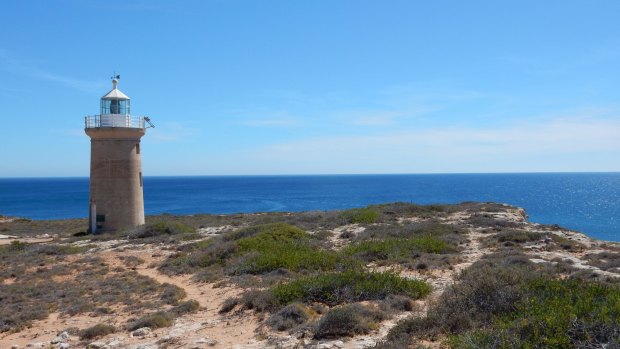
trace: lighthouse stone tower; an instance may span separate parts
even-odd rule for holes
[[[101,98],[100,109],[100,115],[85,116],[85,132],[91,139],[90,188],[89,231],[93,233],[105,231],[111,231],[144,224],[144,208],[140,140],[146,133],[145,123],[146,117],[134,117],[130,115],[130,98],[120,91],[117,87],[120,76],[115,76],[112,81],[113,89]]]

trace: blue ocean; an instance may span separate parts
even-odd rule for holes
[[[323,175],[301,176],[212,176],[190,177],[144,177],[145,214],[171,213],[175,214],[321,210],[344,209],[372,204],[400,201],[422,204],[439,203],[456,203],[466,201],[484,201],[501,202],[525,208],[531,221],[559,225],[582,232],[599,239],[620,241],[620,173],[538,173],[534,174],[424,174],[402,175]],[[89,178],[0,178],[0,214],[38,219],[57,219],[87,217]]]

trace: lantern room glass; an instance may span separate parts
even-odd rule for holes
[[[130,100],[108,99],[101,99],[101,115],[107,115],[111,114],[118,115],[130,115]]]

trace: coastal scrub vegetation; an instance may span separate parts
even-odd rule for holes
[[[587,348],[620,343],[620,287],[578,278],[557,278],[553,269],[536,265],[518,252],[504,253],[489,256],[473,264],[459,276],[456,283],[445,291],[429,310],[426,317],[405,319],[391,330],[385,343],[379,344],[379,348],[398,348],[410,345],[421,339],[432,340],[439,338],[447,338],[447,344],[453,348]]]
[[[372,208],[366,207],[368,208],[359,208],[347,210],[342,213],[342,217],[347,223],[356,224],[368,224],[375,223],[380,216],[379,212]]]
[[[375,348],[407,349],[428,342],[451,348],[558,348],[620,346],[620,277],[620,248],[612,246],[586,252],[586,243],[560,227],[524,224],[516,211],[505,205],[490,203],[465,203],[454,205],[418,205],[407,203],[392,203],[338,211],[284,212],[224,215],[150,216],[143,227],[93,236],[80,233],[73,222],[52,221],[46,230],[40,222],[13,221],[0,227],[20,237],[50,232],[54,239],[41,244],[16,242],[0,246],[0,331],[18,331],[53,312],[64,315],[87,314],[95,318],[106,315],[97,325],[75,332],[83,341],[142,327],[159,328],[169,326],[179,317],[201,311],[199,302],[188,300],[185,289],[171,284],[162,284],[137,272],[145,268],[172,276],[186,274],[214,288],[231,286],[242,291],[224,301],[218,310],[227,320],[253,313],[260,319],[259,331],[285,331],[297,338],[315,341],[373,333],[383,322],[397,314],[402,319]],[[100,250],[114,255],[117,261],[97,257]],[[107,318],[120,313],[128,315],[120,322]],[[131,253],[113,253],[127,248]],[[27,231],[27,224],[33,224],[32,232]],[[144,252],[136,252],[149,243]]]
[[[64,315],[111,313],[113,308],[128,314],[140,313],[145,309],[161,308],[168,309],[173,319],[178,314],[195,310],[195,306],[179,302],[186,297],[184,291],[172,285],[160,284],[149,278],[130,270],[111,268],[100,258],[83,254],[86,248],[72,245],[54,244],[33,244],[14,242],[0,247],[0,332],[17,331],[29,325],[35,320],[45,319],[50,313],[55,312]],[[83,334],[86,338],[104,332],[103,325]]]
[[[79,336],[81,340],[89,340],[105,336],[109,334],[115,333],[117,331],[116,327],[110,324],[102,323],[98,324],[80,331]]]

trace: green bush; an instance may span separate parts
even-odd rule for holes
[[[320,250],[313,242],[310,235],[298,228],[282,223],[261,226],[260,232],[253,235],[239,239],[237,243],[240,253],[249,255],[246,259],[233,269],[236,274],[261,274],[283,268],[293,271],[309,270],[313,271],[317,270],[324,271],[333,270],[340,261],[340,258],[336,252]]]
[[[238,239],[238,244],[241,250],[244,251],[258,250],[259,251],[269,249],[274,243],[281,242],[283,243],[310,239],[310,235],[298,228],[284,223],[277,223],[275,224],[271,224],[259,226],[260,228],[259,232],[250,236],[245,237]]]
[[[295,301],[308,302],[319,302],[330,305],[334,305],[358,301],[383,299],[389,295],[402,295],[417,299],[426,296],[430,291],[430,286],[422,281],[403,278],[395,274],[387,272],[365,272],[353,270],[348,270],[341,273],[333,273],[304,277],[272,287],[271,292],[277,304],[285,305]]]
[[[279,331],[289,330],[306,322],[312,317],[313,311],[304,305],[299,303],[292,303],[279,310],[268,319],[267,324],[272,328]]]
[[[177,222],[159,221],[160,222],[146,224],[138,227],[126,232],[129,239],[139,239],[182,234],[193,234],[196,232],[195,228]]]
[[[403,320],[390,330],[385,345],[407,341],[413,338],[435,338],[439,336],[452,335],[479,328],[485,328],[492,323],[494,316],[510,312],[525,293],[524,288],[527,283],[536,279],[541,275],[527,258],[519,253],[505,253],[490,255],[475,263],[458,276],[455,284],[447,288],[429,311],[427,316],[422,318],[414,317]]]
[[[589,264],[597,267],[603,270],[609,271],[616,270],[616,271],[620,270],[620,253],[616,252],[601,252],[597,253],[590,253],[585,256]]]
[[[255,225],[237,230],[223,235],[223,239],[227,241],[234,241],[264,233],[263,237],[266,239],[268,235],[272,238],[286,238],[303,237],[306,233],[302,230],[292,225],[281,222],[271,223]]]
[[[223,314],[227,313],[231,311],[239,304],[240,300],[239,298],[227,298],[222,305],[218,312],[218,313]]]
[[[521,230],[510,229],[499,233],[495,237],[498,242],[504,243],[507,242],[520,243],[540,241],[544,239],[548,234],[545,234],[537,232],[533,232]]]
[[[620,344],[620,286],[576,279],[556,279],[549,269],[532,264],[523,254],[507,251],[488,256],[475,263],[458,277],[455,284],[446,290],[424,318],[410,318],[402,321],[390,331],[385,344],[409,342],[413,339],[448,337],[451,348],[588,348],[601,347],[605,344],[613,346]]]
[[[308,245],[300,243],[274,243],[271,248],[265,250],[265,251],[250,255],[242,264],[234,267],[234,273],[239,274],[264,274],[281,268],[285,268],[291,271],[300,271],[304,270],[313,271],[329,271],[334,270],[341,260],[337,253],[330,251],[323,251]]]
[[[380,215],[375,209],[369,208],[354,208],[356,209],[351,209],[344,211],[341,215],[344,220],[348,223],[357,224],[371,224],[376,222]]]
[[[402,224],[396,223],[372,225],[367,227],[364,231],[357,236],[356,241],[362,241],[372,239],[384,239],[397,238],[401,239],[416,238],[427,236],[431,236],[437,238],[441,238],[445,240],[448,238],[457,238],[467,231],[461,227],[433,221],[421,222]]]
[[[431,236],[423,236],[423,237],[404,239],[393,239],[379,240],[363,241],[350,245],[343,249],[344,254],[357,257],[367,261],[382,260],[394,260],[406,258],[411,258],[416,252],[433,253],[445,253],[448,249],[448,243]]]
[[[168,313],[163,311],[159,311],[151,314],[146,315],[128,324],[128,330],[131,331],[144,327],[148,327],[152,329],[167,327],[171,326],[173,322],[173,316]]]
[[[97,338],[105,336],[109,334],[114,333],[117,331],[116,327],[109,324],[101,323],[94,326],[85,329],[80,331],[79,336],[81,340],[88,340]]]
[[[164,289],[162,293],[161,298],[166,304],[177,305],[179,301],[186,297],[186,292],[181,288],[177,286],[172,284],[164,283],[163,285]]]
[[[193,313],[194,313],[199,310],[200,306],[200,304],[195,300],[189,300],[179,304],[168,310],[168,313],[174,317],[178,317],[186,314]]]
[[[0,256],[12,254],[12,255],[19,254],[26,258],[30,257],[61,256],[80,253],[85,251],[84,247],[60,244],[47,243],[43,244],[33,244],[17,241],[13,241],[9,244],[0,246]]]
[[[549,280],[541,279],[527,285],[527,295],[517,304],[514,310],[495,317],[492,326],[488,329],[472,331],[453,337],[450,344],[454,348],[474,348],[487,347],[489,343],[494,343],[494,348],[558,348],[558,349],[603,347],[609,345],[613,347],[620,345],[620,288],[596,283],[590,283],[579,280]]]
[[[338,254],[334,252],[321,250],[316,247],[316,242],[311,235],[296,227],[285,223],[273,223],[253,226],[228,233],[219,238],[212,239],[211,242],[200,242],[183,249],[184,251],[169,258],[161,265],[160,269],[168,273],[193,272],[199,269],[213,266],[220,267],[226,267],[227,272],[234,274],[262,274],[282,268],[293,271],[308,270],[332,270],[340,261]]]
[[[414,309],[414,305],[410,298],[404,296],[396,295],[388,295],[385,299],[380,302],[379,306],[382,310],[386,312],[399,311],[411,311]]]
[[[359,334],[366,334],[378,328],[378,323],[388,317],[382,311],[363,306],[359,304],[350,304],[330,309],[328,313],[322,317],[318,324],[317,328],[314,335],[314,339],[334,338],[338,338],[346,336],[353,336]]]
[[[15,240],[8,245],[2,246],[0,246],[0,251],[13,252],[25,251],[31,244],[26,243]]]

